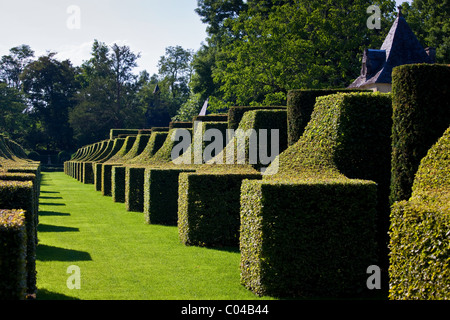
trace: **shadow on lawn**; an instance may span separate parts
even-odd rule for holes
[[[79,228],[69,227],[62,226],[58,226],[43,224],[39,224],[38,228],[38,232],[79,232]]]
[[[39,216],[70,216],[70,213],[65,213],[50,211],[40,211],[39,214]]]
[[[38,288],[36,296],[36,300],[80,300],[80,299],[73,297],[68,296],[60,293],[52,292],[46,289],[40,289]]]
[[[62,248],[51,246],[39,244],[36,249],[36,259],[40,261],[65,261],[69,262],[84,261],[91,261],[92,259],[89,253],[84,251],[80,251],[71,249]]]

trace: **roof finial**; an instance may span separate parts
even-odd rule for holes
[[[402,17],[403,16],[402,9],[403,9],[402,5],[399,5],[398,8],[398,17]]]

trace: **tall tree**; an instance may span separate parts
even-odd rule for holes
[[[59,61],[55,58],[56,53],[50,53],[40,57],[35,61],[27,65],[19,78],[23,83],[23,89],[29,101],[31,108],[29,111],[34,120],[40,122],[43,131],[47,140],[40,143],[49,150],[68,150],[73,147],[73,133],[68,121],[69,110],[74,106],[74,97],[78,88],[75,79],[77,71],[72,65],[69,60]]]
[[[415,0],[410,4],[406,1],[402,5],[405,18],[421,42],[425,46],[434,47],[436,50],[436,61],[439,63],[450,63],[450,2],[446,0]]]
[[[361,56],[364,48],[379,47],[390,27],[389,14],[384,17],[384,32],[378,32],[367,28],[366,23],[368,18],[367,9],[373,2],[363,0],[353,1],[343,0],[323,2],[323,1],[280,0],[278,1],[249,1],[247,11],[240,14],[238,19],[230,20],[235,37],[235,41],[220,47],[220,53],[227,59],[217,59],[213,75],[216,83],[220,84],[221,100],[226,103],[239,105],[256,104],[285,104],[286,92],[291,89],[308,88],[345,87],[359,74]],[[382,12],[389,13],[394,11],[395,1],[382,0],[374,2],[382,7]]]
[[[136,94],[142,85],[142,81],[133,71],[136,67],[140,55],[132,52],[128,46],[120,46],[115,44],[110,47],[95,39],[91,53],[91,58],[82,64],[79,79],[82,87],[77,97],[77,103],[70,115],[70,123],[74,130],[78,145],[83,145],[95,142],[107,138],[110,129],[145,127],[144,117],[145,110],[139,103]]]
[[[21,84],[20,75],[24,70],[26,66],[31,62],[34,55],[34,51],[27,45],[21,45],[10,49],[10,54],[2,57],[0,61],[0,81],[4,81],[11,87],[21,90]]]

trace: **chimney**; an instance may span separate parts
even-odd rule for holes
[[[425,48],[425,50],[426,52],[429,57],[430,63],[435,63],[436,61],[436,49],[431,47],[429,47]]]

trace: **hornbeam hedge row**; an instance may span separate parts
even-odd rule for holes
[[[0,134],[0,300],[20,300],[35,297],[36,293],[36,247],[38,242],[37,231],[38,220],[40,183],[40,164],[28,159],[25,152],[20,145]]]
[[[232,107],[227,114],[194,117],[192,122],[174,122],[167,128],[154,128],[150,130],[112,131],[109,139],[81,148],[65,166],[65,173],[85,183],[94,184],[96,190],[118,202],[124,202],[128,210],[142,212],[147,223],[177,226],[182,244],[215,247],[237,246],[241,253],[241,284],[258,295],[312,298],[373,297],[378,291],[367,285],[368,268],[375,265],[381,269],[382,285],[381,293],[394,299],[449,298],[449,276],[447,271],[450,249],[448,215],[449,186],[448,137],[442,135],[450,125],[449,100],[450,67],[445,65],[406,65],[393,70],[393,94],[338,89],[326,90],[293,90],[288,93],[287,106],[249,107]],[[253,161],[252,144],[264,141],[261,128],[278,135],[278,152],[271,164]],[[242,145],[244,153],[236,153],[239,135],[230,135],[230,130],[246,132],[253,130]],[[187,131],[191,134],[190,146],[180,152],[177,144]],[[407,202],[395,202],[409,192],[411,176],[416,177],[411,200]],[[205,139],[208,128],[222,134],[220,139]],[[208,159],[200,156],[218,145],[224,146]],[[431,147],[441,137],[439,143],[423,158]],[[270,152],[272,145],[263,146]],[[416,171],[422,158],[421,170]]]

